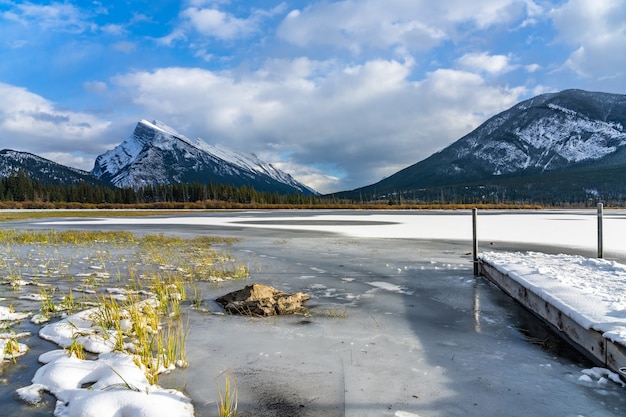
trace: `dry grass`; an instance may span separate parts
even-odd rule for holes
[[[363,203],[329,202],[310,204],[267,204],[249,203],[249,204],[207,200],[207,201],[188,203],[117,204],[102,204],[98,205],[77,203],[49,203],[46,207],[30,202],[4,202],[0,204],[0,208],[12,209],[16,211],[0,211],[0,222],[62,217],[138,217],[153,216],[217,210],[233,210],[268,209],[272,210],[285,209],[326,210],[330,209],[341,210],[454,210],[478,208],[483,210],[496,209],[519,209],[534,210],[547,208],[537,204],[453,204],[431,203],[407,203],[391,205],[386,202]]]
[[[36,210],[0,211],[0,222],[17,221],[31,219],[58,218],[60,217],[67,218],[102,217],[139,217],[154,216],[174,214],[181,214],[181,210],[135,210],[130,207],[128,209],[112,210],[77,210],[73,211],[61,210]]]
[[[238,392],[236,382],[234,378],[230,372],[225,372],[218,376],[218,378],[224,375],[224,386],[223,390],[218,384],[219,399],[218,406],[218,413],[219,417],[236,417],[238,414]]]

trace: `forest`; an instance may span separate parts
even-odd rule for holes
[[[248,186],[238,187],[226,184],[187,184],[183,183],[162,185],[149,185],[138,189],[128,188],[119,188],[105,185],[92,185],[84,183],[67,185],[53,184],[45,184],[40,181],[33,179],[22,169],[0,179],[0,202],[65,203],[79,203],[89,205],[136,205],[162,203],[192,203],[208,201],[215,201],[244,204],[315,204],[321,202],[322,198],[318,196],[306,196],[299,194],[280,194],[276,192],[260,192]]]
[[[258,191],[251,187],[222,184],[183,183],[146,186],[138,189],[128,188],[117,188],[106,184],[96,185],[83,183],[73,184],[44,183],[31,178],[26,171],[20,169],[0,179],[0,209],[104,208],[216,209],[263,208],[347,208],[370,209],[459,209],[476,207],[483,208],[523,208],[538,209],[546,206],[571,207],[589,206],[589,201],[580,201],[565,203],[552,200],[532,201],[521,198],[510,198],[515,195],[510,191],[506,197],[504,192],[483,187],[462,187],[462,191],[453,187],[442,187],[418,193],[394,193],[382,196],[360,196],[356,198],[333,195],[323,195],[281,194],[277,192]]]

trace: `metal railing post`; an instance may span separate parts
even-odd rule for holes
[[[472,211],[473,236],[473,272],[475,276],[479,275],[478,254],[477,228],[477,208],[473,208]]]
[[[597,250],[597,258],[603,258],[603,204],[598,202],[597,209],[597,222],[598,226],[597,231],[597,236],[598,240],[597,245],[598,245]]]

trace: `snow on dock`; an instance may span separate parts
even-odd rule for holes
[[[626,265],[611,261],[563,254],[555,255],[533,252],[486,252],[479,256],[479,272],[532,312],[547,322],[567,340],[587,356],[599,364],[617,373],[624,379],[626,375]]]

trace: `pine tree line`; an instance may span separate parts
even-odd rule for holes
[[[277,192],[258,191],[251,187],[222,184],[203,183],[149,185],[138,189],[128,188],[118,188],[108,185],[94,185],[86,183],[68,184],[51,184],[32,179],[25,170],[20,169],[5,177],[0,177],[0,208],[22,207],[45,208],[51,207],[120,206],[130,205],[166,208],[234,208],[247,206],[258,207],[272,206],[326,208],[423,208],[433,204],[441,206],[473,206],[477,204],[497,206],[540,206],[557,207],[564,206],[591,207],[601,201],[608,207],[622,207],[626,204],[623,194],[612,194],[603,189],[603,198],[585,193],[574,193],[548,186],[536,190],[532,198],[528,196],[528,190],[521,187],[486,186],[444,187],[408,192],[398,192],[385,195],[372,195],[360,194],[356,197],[326,195],[281,194]]]
[[[83,183],[67,185],[51,184],[45,184],[40,181],[33,179],[22,169],[0,179],[0,201],[59,203],[57,202],[91,204],[139,204],[162,203],[188,203],[208,201],[220,201],[241,204],[316,204],[320,202],[320,197],[312,195],[292,194],[280,194],[276,192],[258,191],[251,187],[245,186],[239,187],[226,184],[202,184],[198,183],[188,184],[180,183],[176,184],[148,185],[139,189],[127,188],[119,188],[104,185],[100,186]]]

